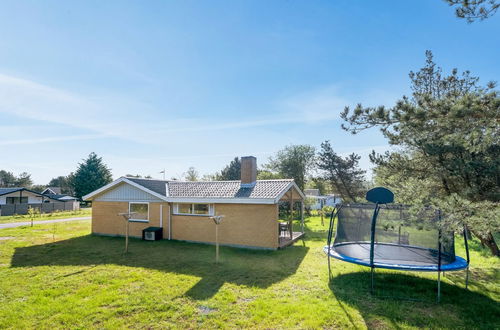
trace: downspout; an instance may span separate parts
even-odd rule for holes
[[[163,230],[163,204],[160,204],[160,226]]]
[[[172,203],[168,203],[169,207],[168,218],[168,232],[169,232],[168,236],[168,240],[171,240],[172,238],[172,225],[171,221],[172,215],[172,209],[173,205]]]

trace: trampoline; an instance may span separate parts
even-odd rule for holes
[[[393,193],[385,188],[380,187],[370,190],[365,198],[372,203],[362,204],[341,204],[336,206],[336,212],[332,212],[328,234],[327,245],[323,248],[328,257],[329,274],[331,274],[330,257],[371,268],[371,292],[374,293],[374,268],[381,268],[408,271],[438,272],[438,289],[437,300],[440,301],[440,284],[441,272],[454,271],[466,269],[466,288],[468,284],[469,252],[466,231],[464,227],[464,239],[467,259],[455,255],[454,244],[455,232],[443,229],[441,225],[442,215],[438,210],[425,209],[419,211],[416,215],[406,206],[392,204],[394,197]],[[333,240],[334,218],[338,219],[334,238]]]

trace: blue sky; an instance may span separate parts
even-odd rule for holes
[[[387,143],[375,129],[353,136],[341,130],[339,114],[345,106],[361,102],[366,105],[391,105],[398,97],[409,93],[408,72],[422,67],[426,48],[434,52],[436,62],[447,70],[457,66],[460,70],[469,69],[483,81],[498,80],[500,71],[500,14],[486,21],[470,24],[454,17],[453,10],[440,0],[390,1],[296,1],[213,1],[1,1],[0,8],[0,168],[15,172],[29,171],[36,183],[45,184],[53,177],[74,171],[79,161],[93,151],[104,158],[115,178],[128,173],[162,177],[158,172],[165,167],[168,177],[179,177],[192,165],[202,174],[218,171],[235,156],[255,155],[261,165],[276,151],[289,144],[310,144],[318,147],[323,140],[330,140],[339,153],[357,152],[363,156],[362,167],[370,168],[367,155],[372,149],[379,151],[387,149]]]

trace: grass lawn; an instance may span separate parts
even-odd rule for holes
[[[108,328],[125,327],[158,328],[180,327],[187,328],[390,328],[477,328],[492,329],[500,327],[500,261],[490,256],[475,242],[471,243],[472,275],[469,291],[464,289],[464,272],[450,273],[443,279],[441,304],[435,304],[436,274],[377,271],[377,285],[379,295],[405,295],[429,301],[419,302],[377,298],[369,295],[369,273],[367,268],[333,260],[333,280],[329,283],[326,258],[322,251],[325,240],[327,225],[321,226],[319,217],[307,218],[307,239],[281,251],[259,251],[221,247],[222,264],[214,265],[214,246],[170,241],[149,242],[131,239],[129,254],[123,255],[124,238],[90,236],[90,221],[79,221],[0,230],[0,328]],[[462,247],[457,243],[457,253],[462,254]]]
[[[58,211],[51,213],[45,213],[39,214],[34,217],[34,221],[39,221],[57,219],[91,216],[91,208],[83,208],[77,211]],[[22,222],[31,221],[30,215],[13,215],[11,216],[0,216],[0,223],[5,223]]]

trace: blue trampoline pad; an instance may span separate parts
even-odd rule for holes
[[[374,267],[379,268],[414,271],[438,271],[438,252],[437,250],[408,245],[403,245],[383,243],[375,243],[374,248]],[[332,245],[329,252],[330,256],[340,260],[366,266],[370,266],[370,242],[349,242],[347,243],[341,243]],[[461,257],[442,254],[441,259],[441,271],[454,271],[464,269],[468,266],[467,261]],[[324,246],[324,252],[328,254],[328,246]]]

